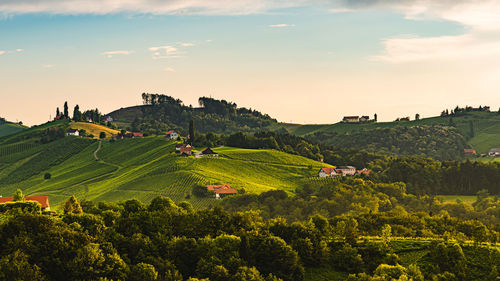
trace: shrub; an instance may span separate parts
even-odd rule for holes
[[[51,174],[49,173],[45,173],[44,175],[44,179],[47,179],[45,180],[50,179],[51,179]]]

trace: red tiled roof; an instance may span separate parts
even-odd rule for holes
[[[171,131],[167,131],[166,134],[168,135],[174,132],[174,130],[169,130]]]
[[[134,137],[143,137],[143,134],[142,133],[138,133],[134,132],[135,133],[132,133]]]
[[[335,168],[331,167],[325,167],[320,169],[322,170],[322,171],[327,174],[330,174],[335,171]]]
[[[369,175],[371,172],[371,170],[365,169],[361,170],[357,170],[357,173],[360,174],[365,174]]]
[[[48,196],[26,196],[24,197],[25,201],[36,201],[40,203],[41,205],[41,209],[43,209],[50,208],[50,204],[49,201]],[[0,203],[13,202],[13,197],[0,197]]]
[[[231,186],[229,185],[207,185],[207,190],[212,191],[213,191],[218,194],[237,194],[237,190],[235,188],[231,188]]]

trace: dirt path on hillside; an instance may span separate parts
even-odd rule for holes
[[[97,148],[94,152],[94,156],[95,160],[97,160],[98,162],[99,159],[97,155],[97,152],[101,149],[102,141],[100,140]]]

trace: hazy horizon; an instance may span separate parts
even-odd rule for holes
[[[142,92],[167,94],[196,106],[199,96],[209,96],[234,102],[239,106],[256,109],[283,122],[307,124],[327,124],[339,122],[345,115],[378,115],[380,121],[391,121],[399,117],[414,117],[417,112],[422,118],[438,115],[443,109],[469,105],[490,105],[493,111],[500,107],[497,97],[500,90],[497,80],[500,69],[500,4],[493,1],[412,1],[325,1],[305,0],[295,1],[247,0],[225,1],[196,1],[165,0],[117,1],[7,0],[0,3],[0,117],[32,125],[46,122],[67,100],[71,111],[76,103],[83,109],[99,108],[104,114],[120,108],[141,104]]]

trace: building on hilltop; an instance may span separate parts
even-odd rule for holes
[[[24,201],[35,201],[39,203],[40,203],[42,212],[43,211],[49,211],[50,209],[50,205],[48,196],[25,196],[24,199]],[[15,202],[13,198],[14,197],[0,197],[0,204],[10,202]]]
[[[342,121],[342,122],[347,123],[359,123],[360,121],[360,117],[358,116],[345,116]]]
[[[222,198],[229,195],[233,195],[237,194],[237,190],[234,188],[230,188],[232,187],[228,184],[223,184],[225,185],[207,185],[207,190],[215,193],[215,198],[218,199]]]
[[[318,176],[322,178],[327,177],[334,177],[339,175],[334,167],[325,167],[320,169]]]
[[[201,152],[201,156],[218,157],[219,155],[213,151],[210,147],[208,147]]]
[[[491,150],[490,148],[489,155],[492,156],[500,156],[500,148],[492,148]]]
[[[76,129],[68,129],[66,133],[67,136],[79,136],[79,131]]]
[[[170,131],[166,132],[166,138],[173,140],[175,140],[179,138],[179,137],[178,133],[173,130],[168,130]]]

